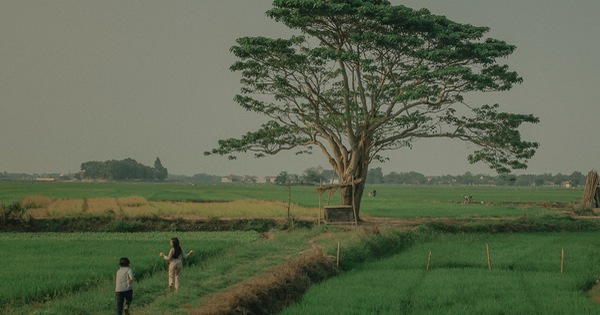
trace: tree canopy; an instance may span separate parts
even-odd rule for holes
[[[516,47],[501,40],[486,37],[489,28],[454,22],[425,9],[417,10],[380,0],[275,0],[266,15],[299,33],[289,38],[241,37],[230,51],[239,59],[230,68],[241,73],[241,93],[234,98],[244,109],[265,115],[269,120],[258,129],[240,137],[220,140],[217,147],[208,153],[234,156],[236,152],[254,152],[258,157],[286,150],[295,150],[299,153],[311,153],[313,147],[320,149],[343,183],[357,184],[343,190],[342,202],[349,205],[352,197],[359,207],[369,165],[373,160],[386,161],[386,151],[411,147],[416,140],[428,138],[443,138],[456,139],[474,144],[476,150],[466,158],[472,163],[483,162],[500,173],[526,168],[526,163],[534,154],[539,143],[523,140],[518,129],[523,123],[538,123],[538,118],[532,115],[500,112],[497,104],[473,105],[464,99],[471,92],[505,91],[522,82],[522,78],[499,60],[510,55]]]
[[[89,161],[81,164],[81,170],[83,178],[117,180],[157,180],[161,181],[167,178],[167,169],[163,167],[159,158],[156,159],[154,168],[142,164],[131,158],[127,158],[123,160],[111,160],[102,162],[98,161]]]
[[[154,178],[160,181],[164,181],[167,178],[168,174],[168,170],[162,164],[161,160],[157,157],[154,163],[154,170],[153,168],[154,174]]]

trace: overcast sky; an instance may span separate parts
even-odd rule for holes
[[[257,159],[250,154],[240,156],[234,162],[219,156],[204,156],[203,152],[215,147],[218,139],[238,136],[257,127],[263,119],[242,109],[232,100],[240,87],[240,74],[228,71],[234,59],[229,50],[239,36],[287,37],[290,31],[264,16],[272,1],[264,0],[117,1],[111,0],[0,0],[0,171],[35,173],[58,172],[77,172],[82,162],[132,158],[150,167],[158,156],[171,174],[258,175],[276,175],[282,171],[299,174],[307,168],[317,166],[329,168],[325,159],[318,152],[311,157],[286,154]],[[489,35],[517,46],[517,51],[504,61],[524,78],[524,82],[507,92],[480,94],[469,100],[472,104],[499,103],[503,111],[534,114],[540,118],[541,124],[527,126],[521,130],[526,140],[537,141],[542,145],[524,173],[569,173],[600,168],[600,106],[598,94],[600,89],[600,18],[600,0],[408,0],[391,2],[415,8],[426,7],[432,12],[459,22],[491,27]],[[494,174],[486,165],[470,165],[466,159],[473,148],[461,142],[424,140],[416,143],[414,149],[395,151],[386,164],[373,163],[371,167],[382,167],[384,173],[415,171],[428,175],[459,174],[466,172]]]

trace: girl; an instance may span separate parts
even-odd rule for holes
[[[178,291],[180,284],[180,274],[183,268],[182,259],[186,258],[195,252],[192,250],[186,254],[180,246],[178,238],[174,236],[170,241],[171,248],[167,256],[162,252],[158,255],[162,258],[169,261],[169,291],[172,291],[174,285],[175,290]]]
[[[126,257],[124,257],[119,260],[119,265],[120,267],[116,274],[116,314],[121,315],[125,310],[125,314],[129,314],[129,309],[132,302],[133,296],[132,283],[134,279],[133,273],[130,267],[130,260]]]

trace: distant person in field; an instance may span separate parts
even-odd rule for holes
[[[186,254],[184,250],[180,246],[178,238],[174,237],[170,241],[171,248],[167,256],[162,252],[158,255],[162,258],[169,261],[169,280],[168,278],[169,291],[173,291],[173,287],[177,292],[180,285],[180,275],[183,268],[182,259],[186,258],[195,252],[192,250]]]
[[[120,267],[116,274],[116,315],[122,315],[125,310],[125,314],[129,314],[130,305],[131,305],[133,297],[133,293],[132,284],[134,277],[132,270],[130,267],[130,260],[126,257],[124,257],[119,260],[119,265]]]

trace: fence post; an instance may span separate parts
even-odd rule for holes
[[[564,251],[564,247],[563,246],[561,253],[561,274],[564,273],[564,259],[565,255]]]
[[[355,189],[354,176],[352,176],[352,205],[354,220],[354,222],[356,226],[358,225],[358,221],[356,209],[355,200]]]
[[[287,214],[287,219],[290,220],[290,216],[291,200],[292,187],[291,186],[291,182],[288,178],[287,182],[288,196]]]
[[[427,273],[430,267],[430,264],[432,253],[430,250],[429,252],[427,266],[426,271]]]
[[[322,197],[322,190],[320,189],[318,191],[319,196],[318,205],[318,214],[317,216],[318,226],[320,226],[321,219],[322,213],[322,203],[321,205]],[[321,178],[319,188],[323,188],[322,187],[323,181]]]
[[[488,265],[488,270],[491,271],[492,269],[491,265],[490,248],[488,242],[486,242],[487,259]]]
[[[339,270],[340,260],[340,243],[338,240],[337,247],[337,253],[336,266]]]

